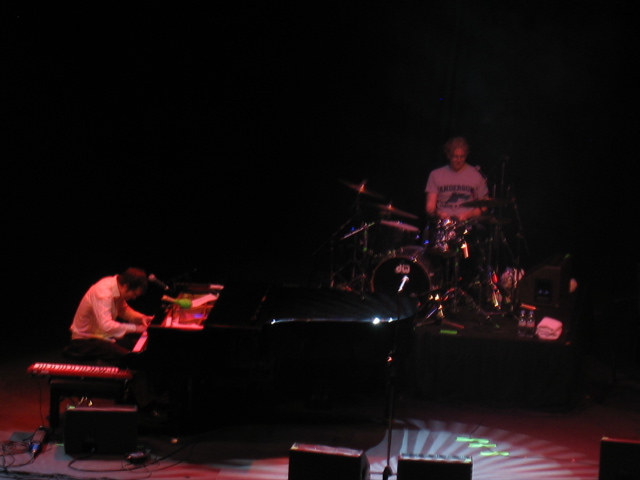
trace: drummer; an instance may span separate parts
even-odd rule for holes
[[[467,164],[467,159],[469,152],[469,145],[464,137],[453,137],[444,144],[444,152],[448,160],[448,164],[433,170],[429,174],[426,186],[426,213],[431,219],[465,221],[483,215],[487,207],[462,205],[487,198],[489,192],[486,178],[481,173],[477,167]]]

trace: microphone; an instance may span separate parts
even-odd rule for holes
[[[169,286],[160,280],[153,274],[149,274],[148,279],[148,281],[156,285],[162,289],[165,290],[170,290]]]
[[[404,287],[409,280],[409,278],[406,274],[402,279],[402,280],[397,293],[399,293],[403,291]]]

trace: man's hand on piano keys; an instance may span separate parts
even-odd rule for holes
[[[136,324],[135,327],[135,333],[143,333],[147,331],[148,327],[148,325],[146,324]]]
[[[145,327],[145,329],[150,325],[154,317],[146,315],[141,315],[143,316],[139,317],[138,321],[136,322],[137,324]]]

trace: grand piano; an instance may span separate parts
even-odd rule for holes
[[[288,401],[301,401],[306,408],[330,408],[334,403],[356,401],[359,396],[385,395],[391,382],[397,380],[407,353],[409,336],[420,304],[411,296],[366,293],[327,288],[317,288],[244,281],[222,285],[180,284],[174,293],[176,300],[188,300],[186,309],[184,301],[164,303],[137,349],[137,365],[164,388],[170,407],[171,429],[183,431],[209,426],[241,417],[271,415]],[[204,298],[212,299],[207,304],[197,300]]]

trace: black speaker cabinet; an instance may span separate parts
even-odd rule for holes
[[[429,479],[438,480],[442,479],[451,480],[472,480],[472,461],[471,457],[464,456],[444,455],[435,455],[401,454],[398,459],[397,476],[397,480],[425,480]]]
[[[123,405],[110,407],[70,407],[65,411],[64,440],[65,454],[85,454],[89,453],[109,455],[119,455],[136,451],[139,419],[136,405]]]
[[[520,302],[538,307],[546,307],[559,308],[567,302],[570,293],[571,267],[571,255],[566,255],[558,254],[547,259],[541,264],[534,267],[529,271],[525,272],[525,276],[518,282],[518,298]]]
[[[290,448],[289,459],[289,469],[288,480],[370,480],[370,465],[365,453],[360,450],[320,445],[300,444],[296,443]]]
[[[599,480],[637,480],[640,476],[640,465],[638,461],[640,457],[640,440],[629,440],[604,437],[601,440],[600,451]]]

